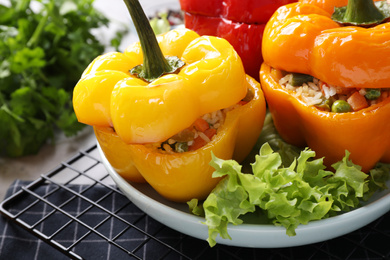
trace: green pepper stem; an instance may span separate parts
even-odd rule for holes
[[[385,18],[384,16],[375,5],[373,0],[349,0],[348,3],[345,14],[344,18],[344,22],[354,23],[359,24],[370,23],[370,22],[383,20]]]
[[[153,31],[150,25],[149,21],[142,8],[138,0],[124,0],[125,3],[128,9],[137,32],[140,42],[143,53],[143,69],[145,74],[145,78],[158,78],[163,74],[171,71],[171,68],[164,56],[158,44],[157,40]]]

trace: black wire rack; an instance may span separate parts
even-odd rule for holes
[[[318,243],[297,247],[270,249],[248,248],[220,245],[210,248],[206,241],[200,240],[180,233],[167,227],[151,218],[139,209],[118,190],[101,162],[97,146],[93,146],[85,150],[80,150],[78,154],[68,160],[61,163],[57,168],[25,186],[2,202],[0,210],[2,214],[8,218],[10,223],[18,225],[32,234],[38,239],[44,241],[71,259],[98,259],[103,252],[108,255],[104,259],[116,259],[120,257],[128,257],[123,259],[305,259],[390,259],[390,212],[364,227],[358,230],[338,238]]]

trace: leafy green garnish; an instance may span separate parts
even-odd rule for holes
[[[386,188],[385,182],[389,179],[389,166],[383,165],[372,170],[370,176],[361,171],[361,167],[354,164],[350,161],[348,151],[342,160],[332,165],[334,172],[327,170],[323,163],[323,158],[315,159],[315,152],[308,149],[301,150],[291,162],[291,155],[296,154],[297,148],[285,144],[274,131],[271,120],[267,117],[265,131],[259,140],[269,142],[261,143],[260,151],[255,157],[249,173],[243,173],[243,166],[232,160],[223,160],[213,156],[210,163],[215,169],[213,177],[224,177],[201,206],[196,199],[189,202],[190,208],[194,214],[204,216],[209,232],[208,243],[212,246],[216,245],[216,238],[218,234],[225,239],[230,239],[227,229],[228,224],[238,225],[242,223],[245,216],[252,214],[251,221],[258,219],[260,223],[269,223],[286,228],[286,234],[290,236],[296,235],[295,230],[300,224],[306,224],[311,221],[327,218],[343,212],[349,211],[359,206],[360,202],[379,189]],[[278,153],[272,149],[270,143],[279,151]]]
[[[55,129],[59,129],[64,132],[66,136],[70,136],[82,129],[84,125],[79,123],[73,111],[72,100],[72,92],[83,71],[92,60],[103,52],[105,48],[92,33],[92,29],[108,25],[108,20],[92,6],[94,0],[57,0],[39,1],[23,0],[19,1],[11,0],[8,5],[0,5],[0,70],[0,147],[0,155],[13,156],[19,156],[36,153],[47,140],[53,139]],[[32,10],[31,5],[37,7]]]

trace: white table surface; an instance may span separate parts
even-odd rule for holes
[[[43,147],[38,154],[34,155],[17,158],[4,158],[0,157],[0,202],[4,197],[6,191],[13,181],[17,179],[34,181],[42,174],[48,173],[62,162],[70,158],[74,155],[81,149],[87,148],[96,143],[96,140],[91,127],[87,127],[76,136],[67,138],[60,134],[56,138],[56,144],[48,144]],[[112,21],[111,25],[99,34],[103,43],[112,33],[123,24],[131,25],[131,20],[125,4],[119,0],[110,1],[106,0],[95,0],[95,7],[100,10]],[[147,14],[152,14],[158,10],[165,7],[174,8],[180,8],[178,0],[139,0]],[[138,39],[134,34],[134,30],[130,27],[130,34],[124,38],[120,48],[122,50],[129,44]],[[0,3],[6,3],[6,0],[0,0]]]

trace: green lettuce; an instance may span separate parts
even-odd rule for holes
[[[323,163],[323,158],[315,159],[315,152],[307,148],[298,152],[297,148],[291,147],[279,139],[273,128],[269,132],[265,131],[262,135],[269,135],[261,141],[260,152],[254,156],[254,162],[249,164],[249,168],[239,164],[233,160],[222,160],[213,155],[210,164],[216,169],[212,177],[220,177],[225,176],[201,205],[196,199],[189,202],[190,208],[194,214],[204,216],[209,236],[207,240],[211,247],[215,245],[218,234],[225,239],[231,239],[227,231],[228,224],[238,225],[244,222],[251,223],[267,223],[285,227],[287,236],[296,236],[295,229],[301,224],[306,224],[311,221],[327,218],[353,209],[359,206],[362,200],[366,199],[378,189],[387,188],[385,184],[389,177],[389,165],[382,165],[372,170],[370,176],[361,171],[361,167],[352,163],[349,159],[349,154],[347,150],[344,159],[332,165],[334,171],[327,170]],[[266,125],[272,125],[272,121],[268,121]],[[243,172],[244,168],[248,173]]]

